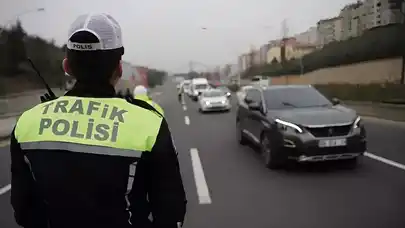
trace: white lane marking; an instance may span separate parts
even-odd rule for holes
[[[187,108],[184,104],[183,106],[183,110],[186,111],[187,109]]]
[[[399,163],[382,157],[366,152],[365,151],[364,155],[372,159],[374,159],[376,160],[384,163],[395,167],[400,169],[405,170],[405,165]]]
[[[195,182],[198,196],[200,205],[201,204],[210,204],[212,203],[204,173],[198,151],[196,148],[191,148],[190,151]]]
[[[9,184],[1,188],[0,189],[0,195],[2,195],[6,193],[11,190],[11,184]]]
[[[185,119],[185,123],[186,125],[190,125],[190,120],[188,116],[185,116],[184,119]]]

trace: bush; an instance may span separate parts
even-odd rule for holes
[[[395,84],[369,84],[365,85],[343,84],[330,84],[328,85],[314,85],[318,90],[326,96],[330,98],[334,97],[338,98],[342,100],[365,101],[379,102],[390,103],[405,103],[405,85]]]

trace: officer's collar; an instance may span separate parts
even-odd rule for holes
[[[93,97],[101,97],[99,98],[108,97],[114,97],[117,95],[113,86],[109,84],[89,84],[85,83],[77,82],[73,88],[65,94],[68,96],[72,96]]]

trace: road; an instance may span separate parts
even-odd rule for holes
[[[188,210],[185,227],[196,228],[214,227],[219,228],[326,228],[405,228],[405,170],[369,157],[364,157],[356,170],[347,169],[337,164],[324,164],[307,166],[297,165],[282,171],[272,171],[265,169],[260,156],[250,147],[237,145],[235,134],[235,110],[228,113],[202,114],[198,113],[196,104],[188,99],[184,108],[177,102],[175,87],[170,84],[157,89],[161,91],[155,100],[163,106],[177,148],[183,177],[189,201]],[[405,127],[376,121],[366,121],[369,143],[369,153],[405,164],[405,139]],[[12,212],[9,202],[9,192],[0,195],[0,228],[17,228],[13,221]],[[6,146],[0,149],[0,187],[10,183],[9,172],[9,152]]]

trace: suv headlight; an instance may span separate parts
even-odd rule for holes
[[[206,106],[210,105],[210,102],[209,101],[205,101],[204,103]]]
[[[353,124],[353,128],[355,129],[360,128],[361,124],[361,118],[358,116],[354,122]]]
[[[285,121],[278,119],[276,119],[277,127],[281,130],[286,132],[290,132],[299,133],[299,134],[304,132],[298,125]]]

